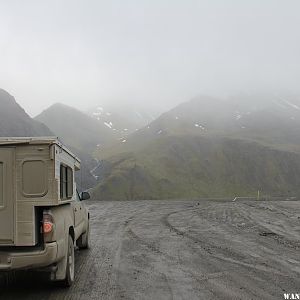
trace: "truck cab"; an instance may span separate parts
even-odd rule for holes
[[[6,272],[15,270],[28,269],[48,272],[51,281],[59,281],[69,287],[74,281],[75,258],[74,254],[75,244],[81,249],[89,248],[89,213],[81,201],[89,198],[89,194],[85,192],[80,195],[76,189],[75,174],[80,168],[80,160],[56,138],[43,138],[0,138],[0,272]]]

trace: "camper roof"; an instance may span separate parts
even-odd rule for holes
[[[33,145],[36,144],[43,144],[50,145],[55,144],[57,145],[64,150],[70,155],[80,164],[81,160],[77,157],[66,147],[59,141],[58,137],[0,137],[0,146],[7,145],[29,144]]]
[[[0,145],[17,144],[53,144],[60,143],[57,137],[0,137]]]

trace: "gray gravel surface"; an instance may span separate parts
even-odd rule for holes
[[[283,293],[300,292],[300,201],[251,201],[199,200],[197,201],[145,201],[123,202],[92,202],[88,204],[91,213],[92,245],[90,250],[76,251],[76,282],[70,289],[65,289],[44,281],[41,277],[30,273],[11,274],[8,283],[1,282],[0,299],[149,299],[284,299]]]

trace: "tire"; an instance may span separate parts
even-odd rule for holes
[[[69,235],[68,240],[68,246],[66,254],[67,256],[67,261],[65,273],[66,274],[65,278],[62,282],[63,286],[68,287],[69,287],[73,284],[75,276],[75,255],[74,251],[75,251],[74,243],[73,239],[71,235]]]
[[[87,249],[89,248],[90,236],[90,230],[89,221],[88,223],[87,230],[84,234],[83,233],[77,241],[77,245],[79,248],[80,249]]]

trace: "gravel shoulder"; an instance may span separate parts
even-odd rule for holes
[[[115,202],[92,202],[88,203],[91,214],[92,245],[90,250],[76,251],[76,282],[70,289],[60,288],[45,281],[35,274],[27,273],[19,273],[11,278],[8,283],[1,282],[0,299],[156,299],[283,299],[283,293],[300,292],[300,201],[253,201],[209,200],[187,201],[137,201]]]

